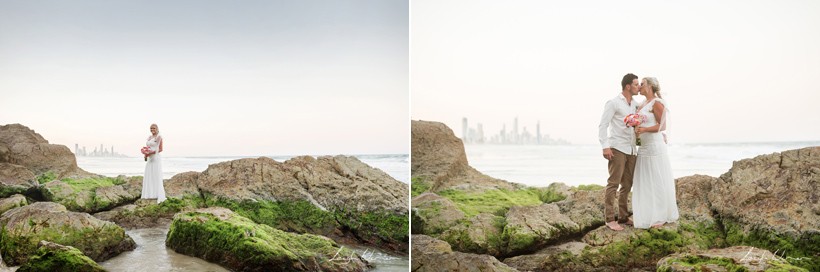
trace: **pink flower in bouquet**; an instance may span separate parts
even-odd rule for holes
[[[646,121],[646,116],[638,114],[630,114],[625,117],[624,121],[627,127],[637,127],[641,124]]]
[[[146,146],[141,149],[141,153],[145,155],[147,155],[151,153],[151,149],[150,148]]]
[[[643,115],[637,114],[628,114],[624,119],[624,121],[627,127],[631,127],[636,128],[641,125],[641,124],[647,120],[647,117]],[[637,132],[636,135],[636,144],[637,146],[641,146],[641,139],[637,136]]]

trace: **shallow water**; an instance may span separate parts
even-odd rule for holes
[[[161,227],[129,230],[125,232],[132,237],[138,246],[135,250],[123,253],[116,257],[100,263],[107,271],[215,271],[230,271],[220,266],[197,258],[179,254],[165,246],[165,239],[170,226],[166,225]],[[374,266],[373,271],[383,271],[387,272],[398,271],[407,271],[409,267],[409,260],[407,256],[395,256],[373,248],[352,246],[345,246],[357,252]]]

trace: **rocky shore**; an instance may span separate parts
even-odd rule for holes
[[[412,121],[412,236],[413,246],[411,271],[458,271],[742,271],[820,271],[820,146],[759,156],[735,162],[730,170],[719,177],[696,175],[676,179],[677,198],[681,216],[678,222],[657,229],[645,230],[628,227],[618,233],[605,228],[603,220],[603,186],[569,187],[560,183],[544,188],[533,188],[492,178],[480,173],[468,165],[462,143],[446,125],[436,122]],[[743,259],[742,251],[751,252]]]
[[[377,247],[398,253],[409,253],[408,185],[394,179],[385,173],[348,156],[299,157],[283,162],[265,158],[235,160],[210,165],[206,171],[181,173],[164,182],[169,199],[161,203],[140,199],[142,177],[104,177],[80,169],[73,154],[65,146],[49,144],[42,136],[21,124],[0,125],[0,254],[7,265],[22,265],[19,271],[57,271],[60,266],[92,271],[101,270],[96,263],[133,249],[134,241],[125,233],[125,229],[172,225],[165,244],[180,253],[216,262],[231,269],[243,271],[265,271],[273,266],[283,271],[364,271],[370,266],[366,261],[341,245],[352,244]],[[55,264],[44,268],[43,263]]]

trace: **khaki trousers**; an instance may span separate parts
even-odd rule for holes
[[[605,212],[606,222],[616,221],[615,212],[613,202],[616,198],[617,191],[618,213],[618,221],[621,223],[627,222],[629,216],[627,204],[628,196],[631,190],[633,182],[633,177],[637,156],[633,155],[629,155],[612,148],[613,158],[608,163],[609,177],[605,191]]]

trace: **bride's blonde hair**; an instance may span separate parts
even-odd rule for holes
[[[661,89],[658,80],[654,77],[645,77],[644,80],[651,86],[654,93],[654,94],[660,98],[662,98],[661,93]]]

